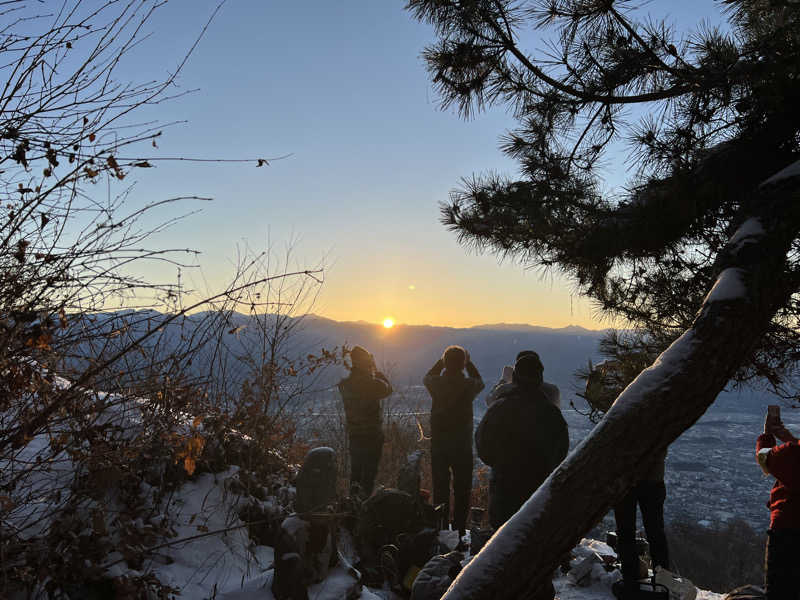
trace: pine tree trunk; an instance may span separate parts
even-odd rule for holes
[[[759,190],[746,214],[752,215],[716,259],[720,275],[705,300],[691,328],[678,339],[620,395],[604,419],[464,569],[444,596],[446,600],[486,599],[519,599],[530,597],[555,570],[560,561],[648,469],[648,458],[663,450],[703,415],[739,366],[747,359],[780,307],[785,305],[798,285],[786,278],[786,255],[800,228],[800,177],[783,179]]]

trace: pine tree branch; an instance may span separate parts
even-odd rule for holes
[[[607,105],[626,104],[635,104],[660,101],[680,96],[693,90],[697,86],[693,84],[677,84],[665,90],[629,96],[616,96],[611,94],[603,95],[592,93],[568,85],[559,80],[549,76],[542,69],[538,67],[519,49],[512,39],[507,36],[498,23],[493,20],[488,20],[487,24],[493,29],[500,39],[504,48],[513,54],[521,64],[540,80],[559,91],[582,101],[599,103]],[[495,0],[495,4],[500,3]]]

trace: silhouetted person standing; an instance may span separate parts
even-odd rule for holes
[[[537,353],[530,351],[520,355],[514,366],[511,384],[497,390],[497,399],[489,406],[476,431],[475,437],[478,454],[482,461],[491,467],[489,495],[489,518],[492,528],[498,528],[514,515],[566,456],[569,448],[568,428],[559,408],[555,406],[542,387],[544,368]],[[555,592],[552,582],[547,582],[534,597],[538,600],[552,600]]]
[[[636,598],[638,593],[639,567],[639,557],[636,545],[636,516],[637,504],[641,512],[653,567],[660,566],[668,570],[669,566],[668,546],[665,533],[664,516],[664,503],[666,498],[665,475],[665,462],[667,451],[665,450],[654,457],[651,467],[645,477],[634,486],[614,508],[617,534],[617,550],[620,561],[623,578],[622,583],[622,597]]]
[[[350,481],[351,493],[359,493],[365,497],[372,493],[383,444],[381,400],[392,393],[392,388],[385,375],[377,371],[373,357],[366,349],[356,345],[351,351],[351,371],[348,377],[339,382],[338,386],[343,400],[350,450],[351,468]]]
[[[452,476],[454,500],[453,525],[462,537],[465,533],[472,483],[473,456],[472,451],[473,401],[484,386],[479,372],[469,359],[467,352],[459,346],[450,346],[424,377],[424,384],[432,397],[431,420],[431,455],[433,486],[433,501],[435,505],[446,504],[445,515],[449,515],[450,481]]]
[[[491,526],[497,529],[514,514],[567,455],[569,447],[568,428],[563,416],[542,389],[543,366],[536,352],[527,352],[516,361],[511,383],[500,391],[496,401],[489,406],[476,431],[475,437],[478,454],[483,462],[492,467],[489,495],[489,518]]]

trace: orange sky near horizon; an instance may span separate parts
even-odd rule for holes
[[[386,318],[392,318],[396,324],[445,326],[458,328],[497,323],[528,324],[555,328],[576,325],[589,329],[602,329],[613,325],[608,319],[600,317],[589,300],[577,294],[567,278],[553,273],[540,273],[509,262],[499,264],[494,256],[471,254],[456,246],[457,253],[449,260],[447,273],[438,268],[425,268],[425,263],[398,261],[391,270],[362,270],[360,262],[350,268],[345,264],[335,265],[327,272],[321,294],[313,309],[314,314],[340,321],[364,321],[379,324]],[[386,256],[375,256],[375,263],[384,263]]]

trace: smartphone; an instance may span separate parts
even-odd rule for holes
[[[775,420],[780,421],[780,405],[768,405],[767,409],[767,414]]]

